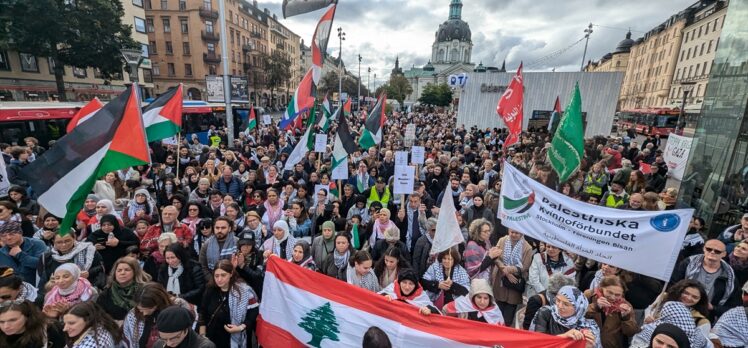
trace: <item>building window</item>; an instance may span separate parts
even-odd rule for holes
[[[152,9],[151,0],[143,0],[144,4],[144,8],[147,10],[151,10]]]
[[[172,42],[170,41],[165,41],[165,51],[167,55],[169,55],[173,54],[173,49]]]
[[[232,50],[231,56],[232,58],[232,62],[236,63],[234,62],[236,62],[235,51]]]
[[[52,75],[56,74],[55,73],[56,62],[52,57],[48,57],[47,61],[48,63],[49,73]],[[64,76],[65,72],[64,69],[62,69],[62,73]]]
[[[213,33],[214,29],[214,26],[212,21],[206,21],[205,24],[206,28],[206,32],[209,33]]]
[[[179,3],[179,10],[181,11],[185,11],[187,8],[186,1],[182,0],[180,0]]]
[[[705,53],[709,54],[711,51],[713,40],[710,40],[707,47],[707,52]]]
[[[185,73],[185,76],[191,76],[193,75],[192,70],[192,65],[190,64],[185,64],[184,69]]]
[[[141,43],[142,57],[145,58],[149,58],[150,54],[148,53],[150,52],[149,48],[149,44],[147,44]]]
[[[87,76],[87,70],[84,68],[74,67],[72,68],[73,74],[73,76],[79,78],[86,78]]]
[[[230,42],[232,45],[235,44],[235,33],[232,28],[230,31]]]
[[[707,66],[708,66],[707,62],[705,62],[702,67],[702,71],[701,75],[703,75],[707,74]]]
[[[216,75],[216,66],[214,65],[209,65],[209,75]]]
[[[211,0],[204,0],[203,3],[203,8],[209,10],[211,10],[212,9]]]
[[[155,76],[159,76],[160,74],[160,68],[158,63],[152,63],[152,74]]]
[[[189,29],[188,24],[188,19],[186,18],[180,18],[180,24],[181,32],[184,33],[188,33]]]
[[[167,63],[167,70],[168,76],[175,76],[175,68],[174,63]]]
[[[707,23],[706,26],[705,30],[705,34],[708,33],[709,33],[709,28],[711,24],[712,23]]]
[[[160,1],[161,5],[161,10],[168,10],[168,0],[162,0]]]
[[[171,32],[170,25],[170,18],[162,18],[163,28],[164,33],[169,33]]]
[[[150,51],[151,54],[157,54],[157,46],[155,41],[149,41]]]
[[[11,70],[9,61],[7,51],[0,51],[0,70]]]
[[[34,55],[27,53],[19,53],[19,56],[21,64],[21,70],[25,72],[39,72],[38,63],[37,59]]]
[[[143,6],[143,0],[132,0],[132,4],[134,5],[142,8]]]
[[[215,54],[215,44],[211,43],[208,43],[207,45],[207,49],[209,54]]]
[[[155,32],[155,30],[154,21],[152,17],[147,17],[146,20],[146,24],[147,32],[151,33]]]
[[[152,71],[149,69],[142,69],[143,75],[143,81],[147,83],[151,83],[153,82],[153,78]]]
[[[696,76],[699,76],[699,73],[700,63],[696,65],[695,72],[694,72]]]
[[[142,18],[138,17],[134,17],[134,22],[135,30],[140,33],[146,33],[146,27],[145,20]]]
[[[183,55],[190,55],[190,46],[189,42],[183,42],[182,49],[183,47]]]

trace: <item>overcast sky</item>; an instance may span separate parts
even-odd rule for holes
[[[487,66],[500,66],[505,58],[508,71],[515,70],[520,61],[524,61],[525,70],[539,70],[574,71],[579,69],[584,48],[584,40],[559,54],[558,53],[585,36],[583,32],[589,23],[593,24],[593,33],[589,41],[587,59],[597,60],[603,55],[614,50],[618,42],[624,39],[627,28],[631,28],[633,39],[643,36],[645,32],[660,24],[672,15],[693,4],[694,0],[463,0],[462,18],[471,28],[473,45],[472,60],[476,65],[480,62]],[[372,86],[375,72],[380,85],[394,65],[395,57],[399,55],[401,66],[407,69],[414,65],[423,66],[430,58],[435,32],[440,24],[448,18],[450,0],[339,0],[328,52],[337,56],[339,48],[336,28],[342,26],[347,38],[343,43],[343,58],[347,68],[357,74],[357,55],[364,57],[361,66],[362,77],[366,82],[366,67],[372,67]],[[323,9],[282,20],[287,27],[302,37],[308,45],[319,17],[323,14]],[[266,7],[282,18],[281,0],[265,0],[259,2],[259,8]]]

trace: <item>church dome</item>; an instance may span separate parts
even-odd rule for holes
[[[436,37],[437,42],[450,42],[455,39],[464,42],[471,42],[471,31],[468,24],[460,19],[449,19],[439,26]]]
[[[620,41],[615,50],[614,53],[626,53],[630,52],[631,47],[634,45],[634,40],[631,39],[631,33],[630,31],[626,34],[626,38],[624,40]]]

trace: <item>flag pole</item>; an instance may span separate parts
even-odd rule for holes
[[[179,180],[179,167],[181,162],[180,159],[181,155],[180,155],[181,135],[181,127],[178,133],[177,139],[176,158],[176,179]]]
[[[342,200],[342,193],[343,189],[341,185],[342,185],[342,180],[340,179],[337,180],[338,184],[338,200]]]

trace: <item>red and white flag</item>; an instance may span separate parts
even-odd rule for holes
[[[98,98],[94,97],[95,98],[90,101],[77,112],[69,122],[66,128],[66,133],[70,133],[76,126],[83,122],[87,120],[91,117],[102,108],[103,108],[104,104],[100,102]]]
[[[523,123],[523,88],[522,63],[521,63],[516,74],[512,79],[508,87],[500,99],[497,106],[497,112],[504,122],[509,130],[509,134],[504,142],[503,148],[507,148],[519,141],[519,136],[521,132]]]
[[[320,19],[314,33],[313,39],[311,44],[312,58],[313,82],[318,86],[321,76],[322,68],[331,30],[333,24],[333,20],[336,8],[336,5],[332,5]]]
[[[263,290],[263,294],[271,294],[264,297],[261,303],[257,326],[258,343],[266,348],[325,347],[361,347],[362,337],[370,327],[375,326],[386,332],[393,347],[481,347],[528,348],[554,347],[565,348],[584,348],[584,342],[537,333],[433,314],[428,316],[421,315],[417,307],[398,301],[388,302],[383,296],[313,271],[308,270],[276,257],[271,257],[268,261]]]

